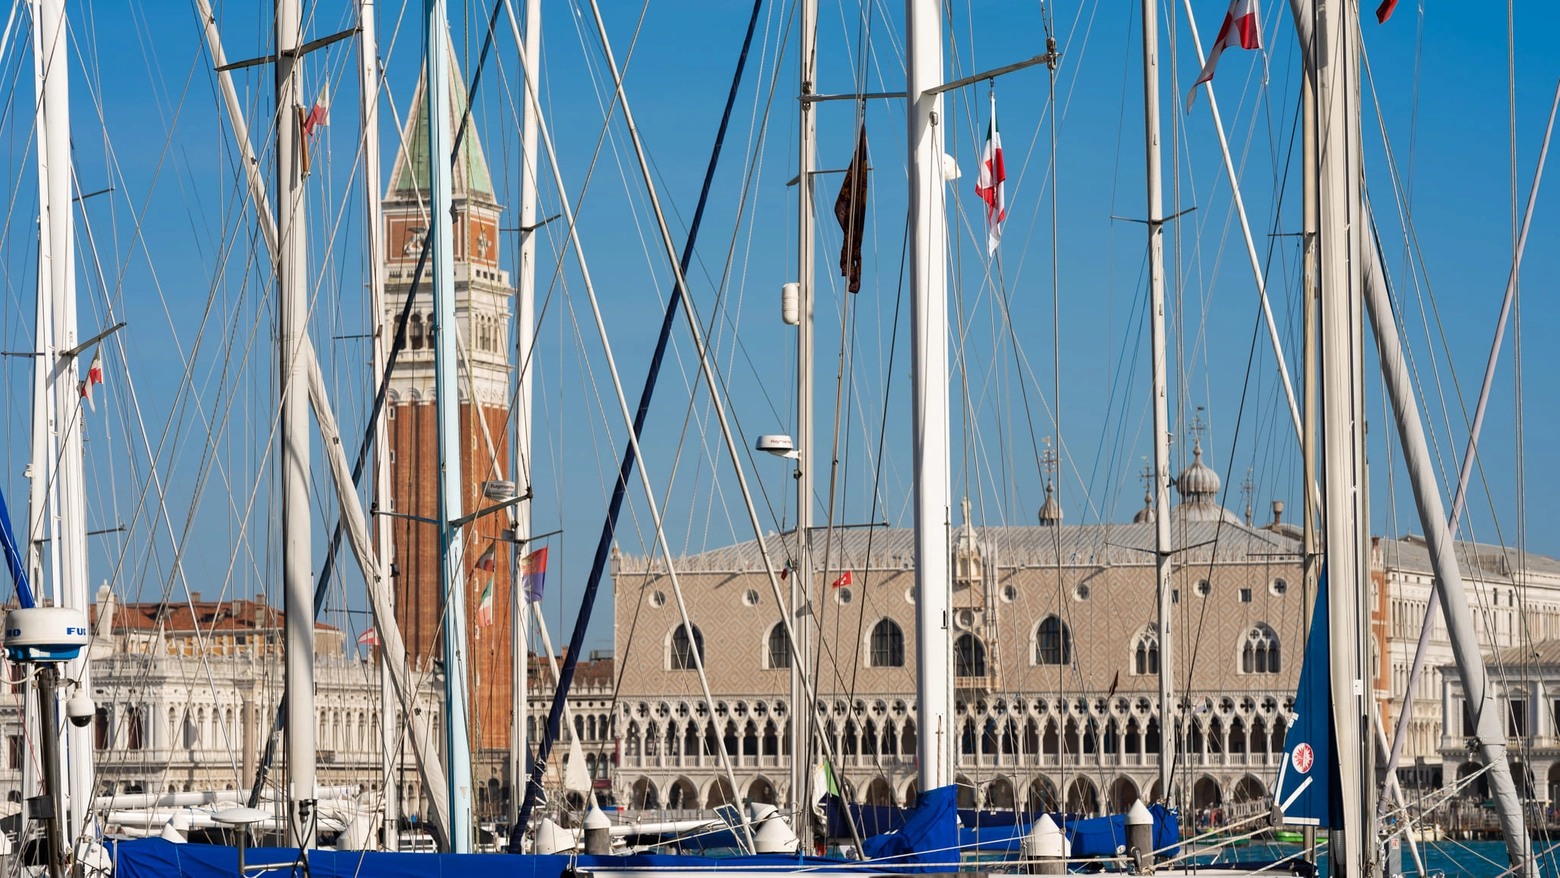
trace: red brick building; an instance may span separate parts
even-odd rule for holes
[[[509,443],[512,378],[508,341],[513,292],[507,272],[499,267],[499,206],[474,124],[467,131],[454,172],[456,314],[459,345],[460,478],[465,486],[462,515],[480,508],[484,482],[512,478]],[[510,519],[501,513],[481,518],[466,528],[463,593],[469,638],[466,651],[473,714],[473,743],[480,749],[508,748],[512,682],[509,643],[512,544],[501,539]],[[439,497],[431,281],[425,268],[408,323],[406,345],[391,377],[387,414],[391,461],[391,512],[428,519],[437,518]],[[386,324],[393,326],[411,291],[418,259],[427,236],[428,172],[425,82],[419,81],[383,205],[386,237]],[[412,668],[426,670],[442,662],[438,529],[425,522],[398,516],[394,521],[394,579],[398,617]],[[466,96],[459,70],[451,64],[451,117],[458,123],[465,111]],[[479,626],[479,603],[490,582],[493,596],[492,626]],[[490,549],[496,564],[491,572],[477,566]]]

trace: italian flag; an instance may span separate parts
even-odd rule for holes
[[[1006,216],[1005,193],[1005,182],[1006,176],[993,92],[991,96],[991,115],[987,136],[984,144],[976,187],[976,193],[986,204],[986,215],[988,227],[988,255],[994,254],[1000,242],[1003,222]]]
[[[1224,49],[1230,47],[1254,50],[1262,48],[1260,37],[1260,13],[1257,0],[1232,0],[1218,35],[1212,43],[1205,63],[1187,98],[1187,109],[1189,113],[1194,101],[1197,87],[1212,80],[1219,59]]]
[[[493,592],[493,578],[489,577],[480,598],[476,614],[476,624],[480,627],[488,627],[493,625],[494,617]]]
[[[93,397],[93,386],[104,384],[104,374],[101,356],[101,345],[95,351],[86,376],[80,383],[80,396],[86,400],[90,408],[95,412],[95,403]]]

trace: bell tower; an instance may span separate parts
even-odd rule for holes
[[[438,517],[437,437],[430,265],[414,279],[427,236],[429,161],[425,75],[419,80],[382,207],[386,242],[384,326],[393,327],[417,281],[403,349],[389,380],[387,412],[391,462],[391,511],[395,513],[393,578],[399,622],[412,668],[427,671],[442,661],[438,531],[433,524],[418,520]],[[454,223],[461,474],[466,483],[463,504],[467,513],[493,503],[482,499],[484,482],[510,479],[509,404],[513,377],[509,340],[514,290],[499,263],[500,213],[476,127],[469,123],[454,169]],[[513,679],[510,658],[511,544],[502,540],[507,519],[499,514],[480,518],[466,528],[464,586],[474,745],[485,750],[508,747]],[[457,127],[466,110],[466,93],[458,66],[450,64],[451,117]],[[491,583],[492,614],[479,614],[482,598]]]

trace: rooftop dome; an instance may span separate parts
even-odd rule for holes
[[[1239,525],[1240,519],[1218,504],[1217,495],[1221,487],[1221,480],[1216,472],[1201,462],[1200,438],[1194,445],[1194,462],[1180,474],[1176,482],[1182,501],[1176,510],[1177,515],[1189,521],[1222,521]]]
[[[1153,498],[1151,492],[1145,489],[1144,502],[1144,507],[1135,514],[1133,520],[1134,523],[1153,523],[1156,519],[1156,514],[1153,505]]]
[[[1039,523],[1043,526],[1050,526],[1059,524],[1063,517],[1063,511],[1055,498],[1052,485],[1048,482],[1046,488],[1046,498],[1038,514]]]
[[[1205,497],[1211,498],[1221,490],[1221,481],[1217,473],[1211,468],[1202,463],[1201,458],[1200,438],[1194,445],[1194,462],[1180,474],[1177,480],[1177,489],[1185,502],[1191,502]]]

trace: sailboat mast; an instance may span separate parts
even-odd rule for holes
[[[1359,54],[1357,7],[1335,0],[1315,3],[1315,48],[1318,137],[1318,278],[1320,282],[1320,331],[1324,541],[1327,551],[1331,649],[1330,674],[1343,816],[1344,848],[1334,856],[1347,875],[1366,876],[1375,857],[1372,680],[1366,677],[1371,651],[1368,636],[1369,551],[1364,436],[1363,323],[1361,270],[1366,227],[1362,201],[1358,102]]]
[[[918,789],[922,793],[948,785],[952,772],[952,666],[948,619],[950,603],[949,538],[948,531],[950,487],[945,196],[941,93],[926,93],[942,84],[944,74],[940,3],[935,0],[906,0],[907,63],[907,110],[911,231],[909,248],[911,297],[914,548],[917,632],[918,732],[917,739]]]
[[[522,101],[522,157],[520,211],[520,241],[514,337],[519,371],[516,400],[512,471],[519,493],[529,496],[531,486],[533,370],[533,342],[535,333],[536,219],[539,165],[537,107],[532,100]],[[528,681],[529,643],[528,600],[519,576],[512,575],[511,639],[512,718],[510,748],[510,792],[507,817],[509,827],[516,827],[527,770],[528,740]],[[539,70],[541,27],[541,0],[526,0],[524,85],[525,94],[540,94]],[[532,502],[528,500],[514,507],[514,537],[525,549],[532,530]]]
[[[1142,12],[1148,242],[1150,289],[1154,439],[1154,507],[1157,616],[1159,652],[1159,778],[1160,802],[1171,802],[1177,732],[1174,687],[1171,566],[1173,555],[1169,490],[1170,476],[1166,349],[1160,108],[1157,36],[1157,0],[1142,0]]]
[[[44,105],[47,130],[47,221],[50,241],[50,275],[55,351],[68,351],[78,344],[74,246],[74,206],[71,197],[69,51],[63,0],[42,0],[39,36],[44,57]],[[82,420],[85,411],[79,389],[80,368],[78,355],[54,363],[54,397],[59,438],[58,463],[59,539],[56,563],[60,571],[60,605],[86,613],[89,606]],[[69,797],[67,838],[76,838],[85,830],[94,791],[92,729],[66,723],[66,789]],[[91,688],[89,659],[85,653],[68,664],[65,675],[89,693]]]
[[[374,387],[385,384],[389,343],[386,333],[384,285],[386,266],[386,244],[380,200],[382,182],[378,110],[380,77],[375,0],[359,0],[359,59],[360,115],[364,149],[364,190],[366,214],[365,232],[369,246],[369,288],[375,327],[370,344]],[[399,705],[390,676],[385,669],[389,654],[380,646],[376,646],[380,673],[380,724],[382,751],[383,846],[386,850],[397,851],[400,788],[396,767],[400,750],[396,719]],[[375,425],[374,452],[374,495],[381,507],[388,507],[392,497],[387,419],[377,418]],[[375,551],[383,566],[393,555],[393,521],[388,515],[375,516]]]
[[[458,342],[452,218],[453,186],[451,165],[444,157],[451,155],[452,118],[446,0],[425,0],[425,47],[429,172],[429,244],[432,248],[431,264],[433,303],[439,502],[440,566],[444,676],[444,722],[449,812],[449,842],[452,853],[469,853],[472,849],[472,780],[466,664],[466,601],[463,528],[450,522],[462,516],[464,486],[460,452],[460,394],[456,368]]]
[[[812,817],[807,792],[812,751],[810,725],[814,706],[806,703],[803,676],[811,666],[810,645],[813,618],[797,615],[812,596],[814,571],[810,549],[813,505],[814,389],[814,352],[816,104],[807,98],[817,92],[817,0],[799,0],[800,31],[800,130],[798,186],[797,276],[798,288],[796,463],[796,534],[795,575],[790,580],[790,604],[798,652],[791,660],[791,752],[790,796],[795,832],[799,838],[810,839],[805,827]]]
[[[302,91],[300,46],[302,25],[300,0],[278,0],[275,7],[275,76],[278,255],[277,262],[280,384],[282,389],[280,435],[282,557],[285,625],[285,686],[288,709],[286,748],[290,793],[291,843],[303,849],[315,843],[314,799],[316,775],[313,588],[311,571],[312,533],[309,485],[310,449],[307,376],[303,350],[307,329],[307,251],[305,175],[301,126]]]

